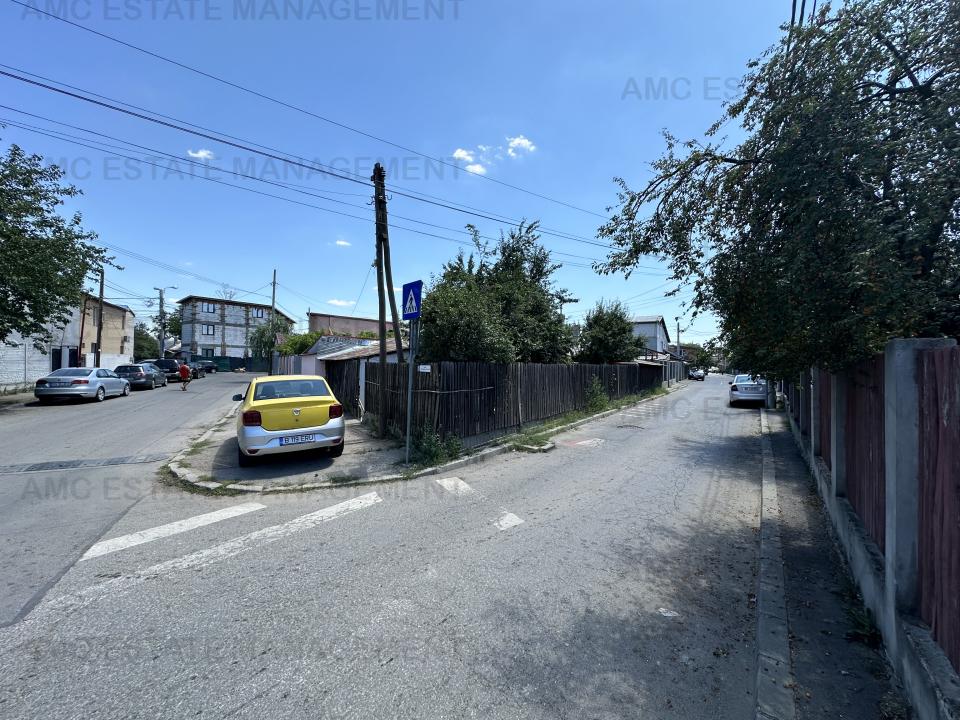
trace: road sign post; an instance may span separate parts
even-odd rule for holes
[[[410,320],[410,337],[408,359],[407,409],[406,418],[406,449],[405,462],[409,465],[410,459],[413,413],[413,398],[415,374],[414,370],[416,354],[418,350],[423,281],[415,281],[404,285],[402,289],[402,300],[403,320]]]

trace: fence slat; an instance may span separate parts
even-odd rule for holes
[[[847,395],[845,445],[847,473],[847,496],[871,538],[876,542],[882,552],[885,548],[886,504],[885,461],[884,356],[880,354],[856,364],[846,375]]]

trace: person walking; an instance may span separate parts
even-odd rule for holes
[[[181,362],[179,369],[179,373],[182,385],[181,384],[181,389],[186,392],[187,387],[191,380],[191,370],[189,366],[185,362]]]

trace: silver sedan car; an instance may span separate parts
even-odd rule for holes
[[[126,396],[130,394],[130,383],[111,370],[104,368],[61,368],[36,381],[34,392],[35,397],[42,403],[61,398],[75,398],[95,400],[101,402],[108,396]]]
[[[766,403],[767,397],[767,383],[765,379],[745,374],[735,375],[735,378],[730,382],[729,397],[729,403],[731,407],[740,402]]]

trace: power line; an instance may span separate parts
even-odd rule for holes
[[[364,185],[369,185],[368,181],[349,171],[338,171],[327,166],[294,154],[231,135],[103,95],[18,68],[0,63],[0,67],[10,69],[48,82],[41,82],[0,69],[0,74],[45,89],[173,129],[217,142],[312,171]],[[487,211],[471,211],[460,205],[426,199],[430,197],[422,193],[413,194],[394,189],[392,193],[414,200],[496,222],[509,222],[518,226],[520,221]],[[540,226],[539,231],[546,235],[603,248],[609,250],[614,248],[601,242]],[[47,83],[55,83],[76,92],[53,86]],[[285,153],[286,157],[275,153]]]
[[[304,108],[260,92],[184,63],[59,16],[18,0],[10,1],[36,11],[81,30],[212,80],[262,99],[322,121],[348,131],[447,166],[461,170],[486,180],[584,213],[605,219],[604,215],[536,192],[531,190],[472,171],[450,162],[432,156],[313,112]]]
[[[188,176],[272,198],[326,212],[366,222],[375,222],[372,218],[358,216],[286,197],[265,192],[191,172],[179,171]],[[46,131],[19,122],[5,120],[9,125],[30,131],[50,138],[104,152],[102,148],[75,140],[71,140],[60,136],[67,134],[56,131]],[[467,247],[473,247],[472,243],[392,223],[393,228],[458,244]],[[162,165],[121,153],[117,156],[139,163],[163,169]],[[592,265],[567,261],[559,263],[565,267],[572,267],[584,269],[593,269]],[[169,265],[164,269],[183,274],[196,275],[176,266]],[[204,278],[204,281],[222,285],[219,281]],[[344,202],[318,196],[323,199],[335,202]],[[258,179],[254,177],[238,174],[251,179]],[[103,145],[111,146],[104,143],[97,143]],[[430,223],[422,223],[428,225],[434,225]],[[312,194],[294,190],[306,194]],[[258,294],[252,292],[248,294]]]

